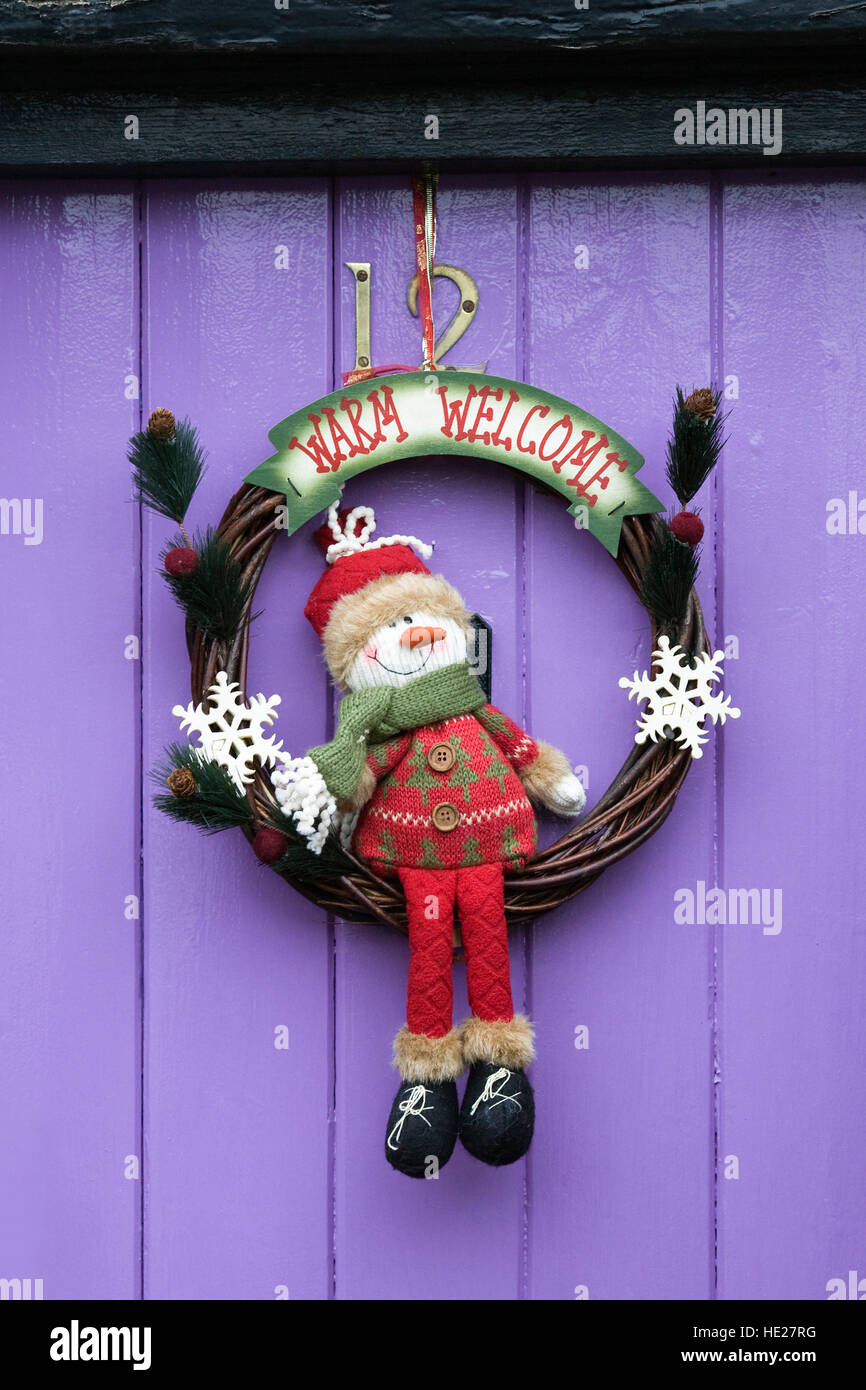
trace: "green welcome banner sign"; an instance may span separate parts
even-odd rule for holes
[[[569,402],[524,383],[465,371],[429,373],[422,371],[370,379],[336,391],[284,419],[268,433],[276,452],[248,475],[245,482],[286,494],[289,535],[337,499],[344,481],[382,464],[423,455],[462,454],[494,461],[516,469],[563,494],[578,525],[590,531],[615,557],[624,516],[662,511],[662,503],[635,477],[644,459],[624,438]]]

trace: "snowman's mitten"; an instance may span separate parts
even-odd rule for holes
[[[545,804],[551,811],[564,816],[577,816],[583,811],[586,801],[586,794],[583,785],[574,774],[570,773],[557,782]]]
[[[308,757],[286,759],[277,766],[271,776],[276,798],[285,814],[294,820],[298,833],[306,839],[309,849],[318,855],[321,851],[336,817],[336,802],[315,762]]]
[[[538,756],[531,762],[518,770],[528,798],[561,816],[578,815],[585,805],[585,792],[582,785],[574,775],[568,760],[561,751],[546,743],[537,740]]]

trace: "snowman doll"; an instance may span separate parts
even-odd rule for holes
[[[537,847],[533,801],[564,817],[580,813],[586,796],[563,753],[531,737],[489,702],[468,663],[470,614],[456,588],[425,565],[433,549],[411,536],[371,539],[376,520],[368,507],[339,513],[334,505],[316,535],[329,565],[310,595],[304,612],[322,641],[324,658],[335,683],[344,691],[335,738],[275,772],[276,793],[285,810],[307,826],[328,824],[334,804],[348,824],[353,852],[378,875],[399,878],[406,900],[410,954],[406,1022],[394,1039],[394,1063],[402,1079],[386,1125],[385,1154],[394,1169],[413,1177],[432,1176],[450,1159],[457,1137],[475,1158],[499,1167],[525,1155],[534,1131],[534,1098],[525,1070],[534,1058],[532,1024],[513,1009],[504,903],[504,875],[521,868]],[[462,931],[471,1017],[453,1026],[452,948],[455,911]],[[468,1080],[459,1106],[456,1082],[468,1068]]]

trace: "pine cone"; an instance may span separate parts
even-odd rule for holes
[[[173,770],[167,780],[167,784],[174,797],[183,800],[187,800],[192,798],[198,790],[198,785],[192,771],[184,766]]]
[[[148,417],[147,432],[161,442],[168,442],[174,438],[176,423],[172,411],[166,408],[158,408]]]
[[[684,404],[687,411],[705,421],[712,419],[716,412],[716,404],[714,394],[711,388],[701,388],[695,390],[686,398]]]

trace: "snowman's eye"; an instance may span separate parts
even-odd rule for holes
[[[411,615],[404,615],[403,619],[404,623],[412,625],[413,619]]]

